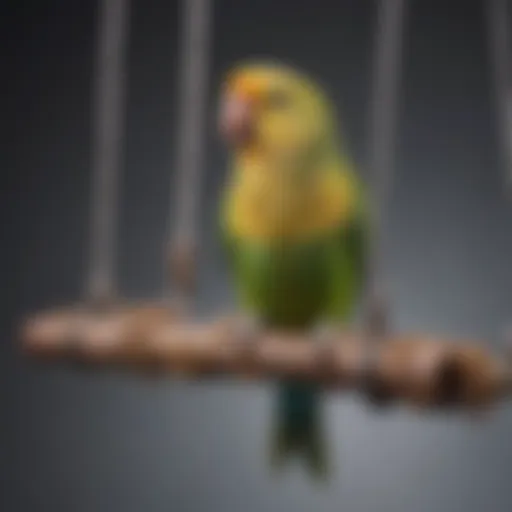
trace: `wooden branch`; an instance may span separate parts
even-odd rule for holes
[[[445,405],[480,406],[487,405],[503,396],[510,388],[509,367],[502,358],[496,358],[475,343],[448,341],[421,335],[394,336],[370,347],[359,332],[340,332],[336,340],[329,349],[319,346],[299,332],[266,332],[252,345],[242,343],[236,321],[232,318],[190,324],[165,304],[135,305],[117,306],[101,312],[80,308],[59,310],[32,316],[21,327],[22,346],[29,355],[56,360],[78,360],[84,364],[127,367],[131,370],[170,372],[189,375],[196,378],[222,374],[253,378],[293,379],[312,382],[327,388],[363,388],[370,381],[388,396],[421,406],[440,406]],[[374,363],[369,367],[365,364],[370,353]]]

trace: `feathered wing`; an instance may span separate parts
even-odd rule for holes
[[[370,233],[366,199],[363,185],[352,170],[342,170],[341,172],[350,173],[349,181],[351,188],[352,206],[348,216],[348,220],[339,229],[336,241],[333,242],[333,248],[330,252],[330,266],[333,277],[332,282],[332,292],[326,315],[329,319],[338,322],[343,322],[349,319],[352,314],[357,303],[363,292],[367,277],[369,240]]]

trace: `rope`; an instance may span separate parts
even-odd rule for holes
[[[119,174],[122,136],[124,91],[124,60],[129,10],[128,0],[104,0],[101,4],[98,37],[98,50],[94,105],[93,175],[91,214],[91,247],[89,276],[87,282],[87,295],[91,301],[100,301],[112,299],[115,292],[114,266],[115,254],[115,230],[117,222],[118,196],[118,178]]]
[[[176,181],[173,185],[172,196],[175,201],[171,214],[175,216],[175,224],[170,235],[171,263],[172,278],[176,281],[179,296],[184,300],[192,294],[195,278],[195,256],[197,240],[196,232],[201,178],[200,170],[203,164],[204,152],[203,129],[205,122],[204,116],[206,108],[208,83],[207,82],[210,38],[211,14],[211,0],[184,0],[182,52],[180,66],[182,79],[179,100],[180,111],[178,140],[175,165]]]
[[[402,37],[405,0],[381,0],[377,17],[377,34],[375,43],[374,70],[374,87],[370,106],[369,167],[373,195],[370,205],[373,210],[373,234],[370,251],[370,271],[368,293],[368,321],[370,329],[381,330],[385,328],[386,318],[382,277],[383,235],[384,217],[393,176],[392,171],[394,165],[393,156],[397,102],[397,92],[400,75],[400,63],[402,51]]]
[[[489,46],[490,58],[494,74],[494,85],[495,97],[498,119],[498,134],[504,155],[503,159],[506,167],[506,184],[509,194],[512,193],[512,100],[510,66],[508,23],[507,0],[488,0],[487,9]]]

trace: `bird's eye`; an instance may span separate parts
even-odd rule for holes
[[[285,108],[289,106],[291,102],[290,96],[281,90],[275,90],[269,94],[267,103],[270,107],[278,109]]]

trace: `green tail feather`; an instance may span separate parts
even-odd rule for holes
[[[286,461],[295,455],[300,457],[306,464],[312,476],[322,479],[328,477],[328,463],[320,409],[321,401],[321,393],[311,386],[295,383],[280,384],[277,404],[276,419],[276,426],[272,440],[272,462],[274,467],[281,468]]]

